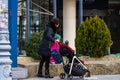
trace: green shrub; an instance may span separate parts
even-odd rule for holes
[[[39,43],[42,37],[43,32],[42,31],[38,33],[35,33],[31,34],[29,41],[25,43],[25,48],[27,55],[28,56],[29,56],[37,60],[39,60],[41,58],[40,55],[39,56],[37,52]]]
[[[86,55],[84,54],[88,54],[92,57],[101,57],[106,55],[108,51],[108,47],[110,46],[111,35],[109,30],[103,19],[98,18],[100,17],[94,16],[96,17],[91,17],[86,19],[78,28],[77,30],[75,42],[76,50],[77,53],[80,53]]]

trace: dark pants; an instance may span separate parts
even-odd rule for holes
[[[41,76],[42,72],[43,65],[45,62],[45,75],[49,75],[49,68],[50,56],[42,56],[42,58],[39,64],[38,74],[40,74]]]

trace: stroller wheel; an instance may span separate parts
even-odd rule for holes
[[[64,79],[66,75],[64,74],[66,73],[61,73],[60,75],[60,79]]]
[[[83,78],[83,76],[79,76],[80,80],[84,79]]]
[[[84,76],[86,77],[90,77],[91,75],[89,70],[87,70]]]
[[[67,80],[72,80],[73,78],[73,76],[71,74],[67,76]]]

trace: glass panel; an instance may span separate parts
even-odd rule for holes
[[[39,32],[44,29],[46,24],[49,20],[49,18],[52,16],[47,14],[49,13],[47,12],[53,12],[51,11],[50,10],[50,5],[52,5],[51,1],[53,0],[30,0],[30,34],[34,33],[35,32]],[[18,7],[18,43],[19,51],[19,55],[21,55],[25,54],[24,47],[25,40],[26,38],[25,34],[26,30],[26,0],[19,0]]]

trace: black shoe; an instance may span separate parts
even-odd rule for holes
[[[46,77],[41,74],[37,74],[37,77]]]
[[[45,75],[45,78],[55,78],[53,76],[49,75]]]

